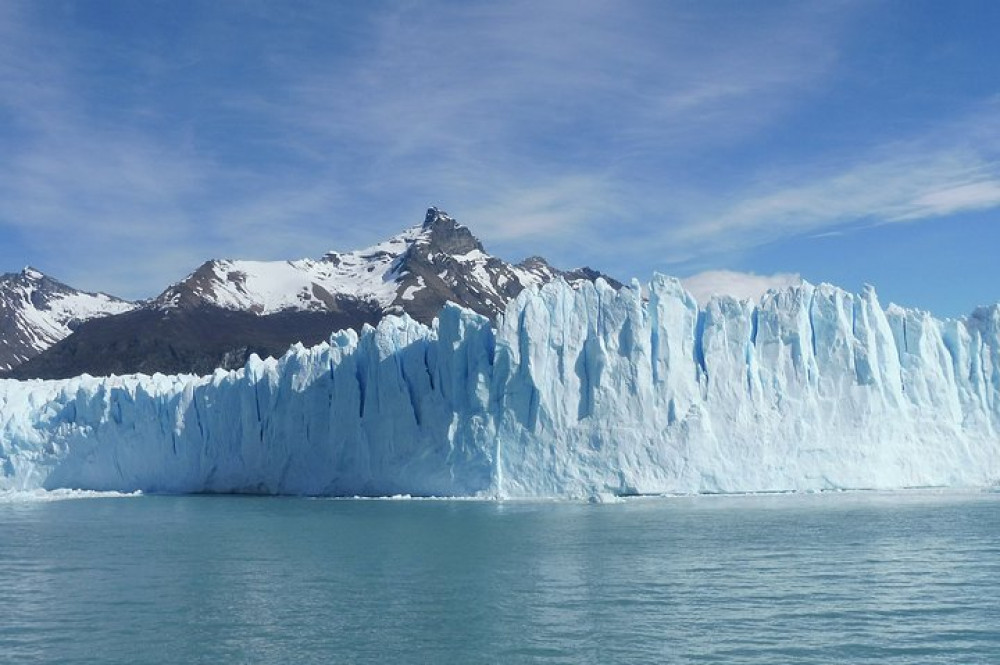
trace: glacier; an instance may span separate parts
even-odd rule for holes
[[[204,376],[81,377],[57,381],[0,381],[0,491],[70,488],[95,491],[184,493],[203,492],[354,496],[588,497],[613,495],[995,486],[1000,478],[1000,306],[981,308],[961,320],[940,320],[918,310],[881,306],[873,288],[854,295],[829,285],[807,284],[767,293],[759,303],[719,296],[700,306],[676,279],[656,275],[644,291],[638,281],[617,290],[600,280],[572,287],[560,280],[520,293],[493,328],[488,318],[448,305],[430,328],[405,317],[386,317],[377,328],[339,332],[315,348],[294,347],[280,359],[252,359],[243,369]]]

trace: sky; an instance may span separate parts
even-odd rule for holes
[[[687,278],[700,289],[736,290],[796,281],[831,282],[852,291],[873,283],[883,300],[955,317],[1000,299],[1000,2],[985,0],[672,1],[668,0],[347,1],[183,0],[5,0],[0,3],[0,273],[31,265],[75,286],[133,298],[151,297],[210,258],[292,259],[367,246],[420,222],[428,206],[438,206],[472,229],[491,253],[513,261],[539,253],[561,268],[588,264],[621,279],[647,279],[656,271]]]

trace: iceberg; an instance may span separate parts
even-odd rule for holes
[[[0,381],[0,491],[59,489],[158,493],[221,492],[347,496],[603,497],[642,494],[994,486],[1000,478],[1000,306],[981,308],[965,319],[943,321],[917,310],[881,306],[873,288],[854,295],[832,286],[804,284],[768,293],[759,303],[719,296],[700,306],[676,279],[656,275],[644,293],[638,281],[617,290],[600,280],[572,287],[560,280],[527,289],[511,302],[495,327],[481,315],[449,304],[430,328],[405,317],[387,317],[375,328],[339,332],[315,348],[292,347],[281,359],[252,359],[243,369],[198,376],[79,377],[60,381]]]

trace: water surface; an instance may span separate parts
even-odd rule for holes
[[[632,500],[622,504],[354,501],[229,497],[142,497],[0,504],[0,662],[7,663],[634,663],[1000,663],[1000,495],[911,493],[754,497],[711,497]]]

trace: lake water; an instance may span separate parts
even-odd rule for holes
[[[1000,663],[1000,494],[910,493],[637,499],[618,504],[409,501],[356,501],[223,497],[144,497],[0,503],[0,663],[872,663]]]

